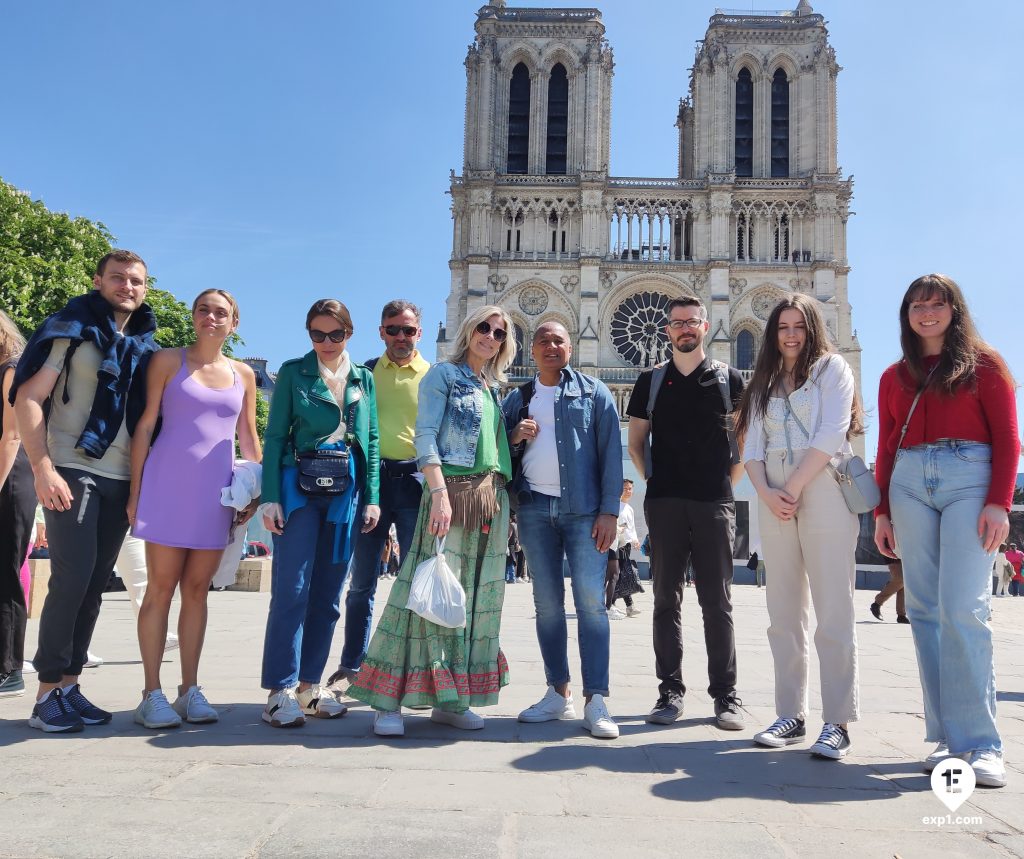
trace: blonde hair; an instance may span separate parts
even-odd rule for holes
[[[20,356],[25,346],[25,341],[17,326],[6,313],[0,310],[0,361],[5,362],[10,359]]]
[[[469,349],[469,345],[477,325],[495,315],[500,316],[505,327],[506,337],[495,356],[486,362],[482,371],[483,378],[490,384],[504,384],[508,381],[505,371],[512,363],[515,357],[516,348],[514,324],[508,314],[498,306],[488,305],[480,308],[469,315],[461,324],[455,339],[451,360],[452,364],[465,362]]]

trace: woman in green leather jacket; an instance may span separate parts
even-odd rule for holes
[[[263,655],[262,686],[270,692],[262,719],[276,728],[303,725],[306,716],[332,718],[344,715],[347,709],[329,690],[319,687],[339,613],[340,594],[354,543],[356,523],[366,532],[374,528],[379,517],[379,468],[378,425],[372,372],[352,363],[345,346],[354,329],[347,309],[341,302],[327,298],[313,303],[305,323],[314,348],[302,358],[285,362],[277,377],[264,444],[262,510],[264,524],[274,535],[271,599]],[[312,494],[300,490],[297,456],[318,449],[348,451],[347,487],[341,494]]]

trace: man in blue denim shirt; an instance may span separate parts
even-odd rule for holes
[[[537,632],[549,688],[541,700],[518,715],[522,723],[576,718],[569,682],[563,556],[568,560],[578,624],[585,708],[583,725],[597,738],[617,738],[619,731],[605,707],[609,673],[609,626],[604,600],[606,554],[616,538],[619,501],[623,478],[619,420],[611,394],[602,382],[567,367],[573,350],[567,329],[556,321],[540,325],[533,338],[532,352],[538,371],[529,403],[524,410],[522,388],[513,390],[504,399],[503,410],[512,445],[524,446],[522,465],[509,490],[518,501],[519,538],[533,576]]]

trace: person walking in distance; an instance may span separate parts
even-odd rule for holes
[[[384,354],[363,364],[373,375],[380,436],[380,518],[373,530],[357,535],[346,598],[344,642],[338,669],[328,680],[329,685],[350,683],[358,672],[368,647],[378,577],[377,569],[390,529],[394,526],[398,539],[398,557],[404,561],[411,547],[421,500],[423,477],[417,464],[414,441],[419,385],[431,366],[415,348],[422,335],[420,308],[407,300],[397,299],[388,302],[382,309],[379,335],[386,346]]]
[[[10,393],[24,445],[33,470],[37,497],[43,506],[50,553],[51,578],[39,625],[39,644],[34,660],[40,685],[29,725],[45,732],[81,731],[84,725],[109,723],[111,714],[89,702],[78,684],[102,602],[102,595],[128,528],[127,505],[130,489],[129,425],[140,417],[145,398],[145,360],[156,348],[156,318],[144,300],[148,283],[145,261],[130,251],[116,250],[99,259],[91,292],[72,298],[64,308],[46,319],[33,334],[18,365]]]
[[[562,323],[548,322],[539,326],[533,337],[532,352],[538,376],[506,395],[502,406],[512,445],[524,444],[522,465],[510,490],[518,502],[519,539],[532,573],[537,632],[548,688],[541,700],[518,715],[524,723],[575,718],[568,663],[563,558],[567,560],[578,623],[583,692],[585,699],[583,727],[597,738],[618,738],[619,728],[609,715],[604,699],[609,695],[609,629],[605,598],[606,554],[616,539],[619,497],[623,483],[619,420],[610,391],[602,382],[568,367],[572,352],[571,338]]]
[[[702,612],[708,663],[709,687],[719,728],[736,731],[743,727],[742,704],[736,693],[736,657],[731,595],[735,514],[732,485],[743,476],[731,417],[744,391],[740,373],[710,358],[703,347],[710,326],[704,305],[694,296],[670,301],[665,331],[673,347],[671,360],[639,375],[626,411],[629,416],[628,449],[635,468],[648,479],[645,513],[651,539],[654,592],[653,633],[659,696],[646,721],[655,724],[670,724],[682,716],[685,687],[682,676],[683,647],[681,617],[685,570],[692,559],[695,589]]]

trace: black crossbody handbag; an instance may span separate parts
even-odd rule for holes
[[[344,494],[349,488],[351,481],[351,444],[346,444],[345,449],[333,448],[317,448],[311,451],[295,453],[298,487],[303,494],[310,496],[331,496]],[[348,407],[346,417],[346,428],[351,427],[356,400],[352,400]],[[351,437],[351,433],[347,431],[346,436]]]

